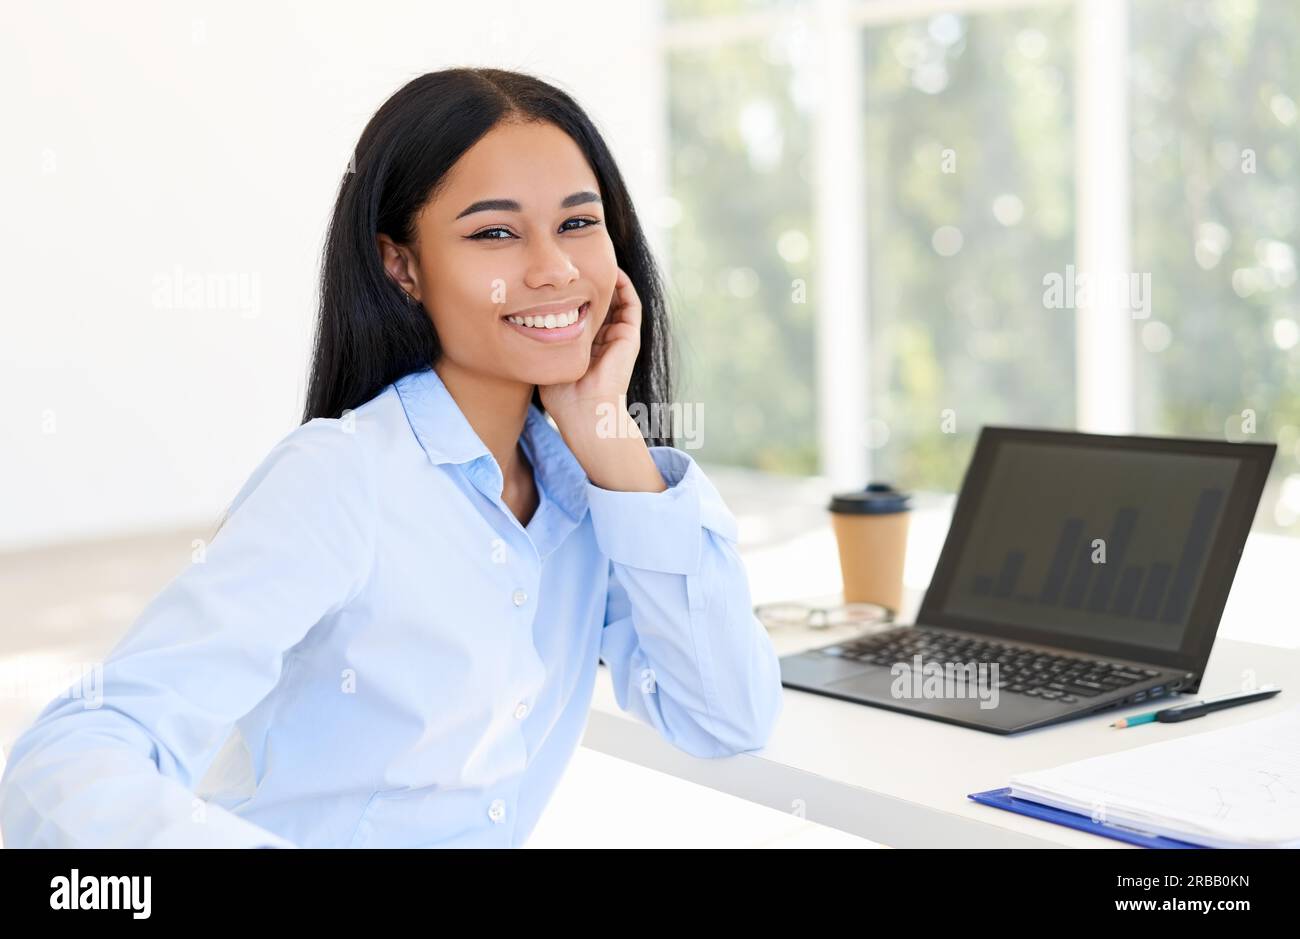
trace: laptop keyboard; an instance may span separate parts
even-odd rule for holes
[[[939,663],[998,663],[998,679],[994,684],[1002,691],[1070,703],[1119,690],[1159,675],[1158,671],[1101,660],[1045,653],[1010,644],[976,638],[956,636],[908,627],[869,636],[820,649],[821,653],[888,667],[900,662],[911,665],[919,654],[923,668],[927,660]],[[1156,697],[1164,693],[1162,686],[1148,690],[1147,697]]]

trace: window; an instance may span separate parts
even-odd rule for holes
[[[1140,332],[1136,393],[1139,426],[1154,432],[1277,441],[1279,448],[1257,523],[1261,528],[1300,533],[1300,450],[1300,304],[1296,283],[1297,214],[1300,179],[1300,70],[1300,6],[1292,0],[1265,0],[1249,4],[1148,1],[1133,7],[1130,75],[1132,108],[1131,146],[1134,270],[1151,273],[1152,314]]]
[[[672,303],[677,315],[680,398],[703,404],[703,457],[716,462],[746,465],[777,472],[813,473],[817,468],[814,392],[807,379],[814,373],[812,302],[793,302],[794,281],[809,279],[811,223],[808,100],[800,98],[799,70],[791,64],[791,48],[778,37],[670,53],[669,81],[671,160],[674,204],[681,210],[670,230]]]
[[[705,404],[703,459],[785,473],[821,472],[838,484],[859,485],[869,477],[949,492],[957,487],[980,424],[995,423],[1278,441],[1279,451],[1259,522],[1262,527],[1300,533],[1300,312],[1296,279],[1300,7],[1290,0],[1232,3],[1221,0],[808,0],[665,0],[663,38],[667,66],[672,196],[667,258],[681,344],[682,398]],[[1050,289],[1084,274],[1094,278],[1094,300]],[[1126,293],[1102,297],[1107,277],[1120,278]]]
[[[1069,426],[1074,420],[1075,323],[1071,310],[1043,309],[1042,272],[1063,271],[1074,254],[1071,9],[1059,6],[973,16],[946,15],[863,30],[869,301],[873,474],[915,487],[955,491],[982,423]]]

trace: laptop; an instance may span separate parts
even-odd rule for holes
[[[784,686],[998,734],[1012,734],[1110,709],[1197,691],[1273,458],[1275,444],[1100,434],[989,426],[982,428],[957,498],[951,525],[915,622],[780,658]]]

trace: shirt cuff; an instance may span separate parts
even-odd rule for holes
[[[613,561],[631,567],[677,574],[695,574],[699,570],[704,528],[709,529],[734,543],[737,539],[737,523],[715,487],[691,456],[674,447],[656,446],[648,449],[668,488],[661,492],[630,492],[606,490],[587,481],[588,503],[599,548]]]

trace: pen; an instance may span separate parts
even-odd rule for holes
[[[1236,692],[1130,717],[1112,722],[1111,727],[1122,728],[1156,721],[1163,722],[1178,722],[1203,716],[1211,712],[1271,697],[1279,693],[1281,689],[1267,685],[1255,690],[1244,692]]]

